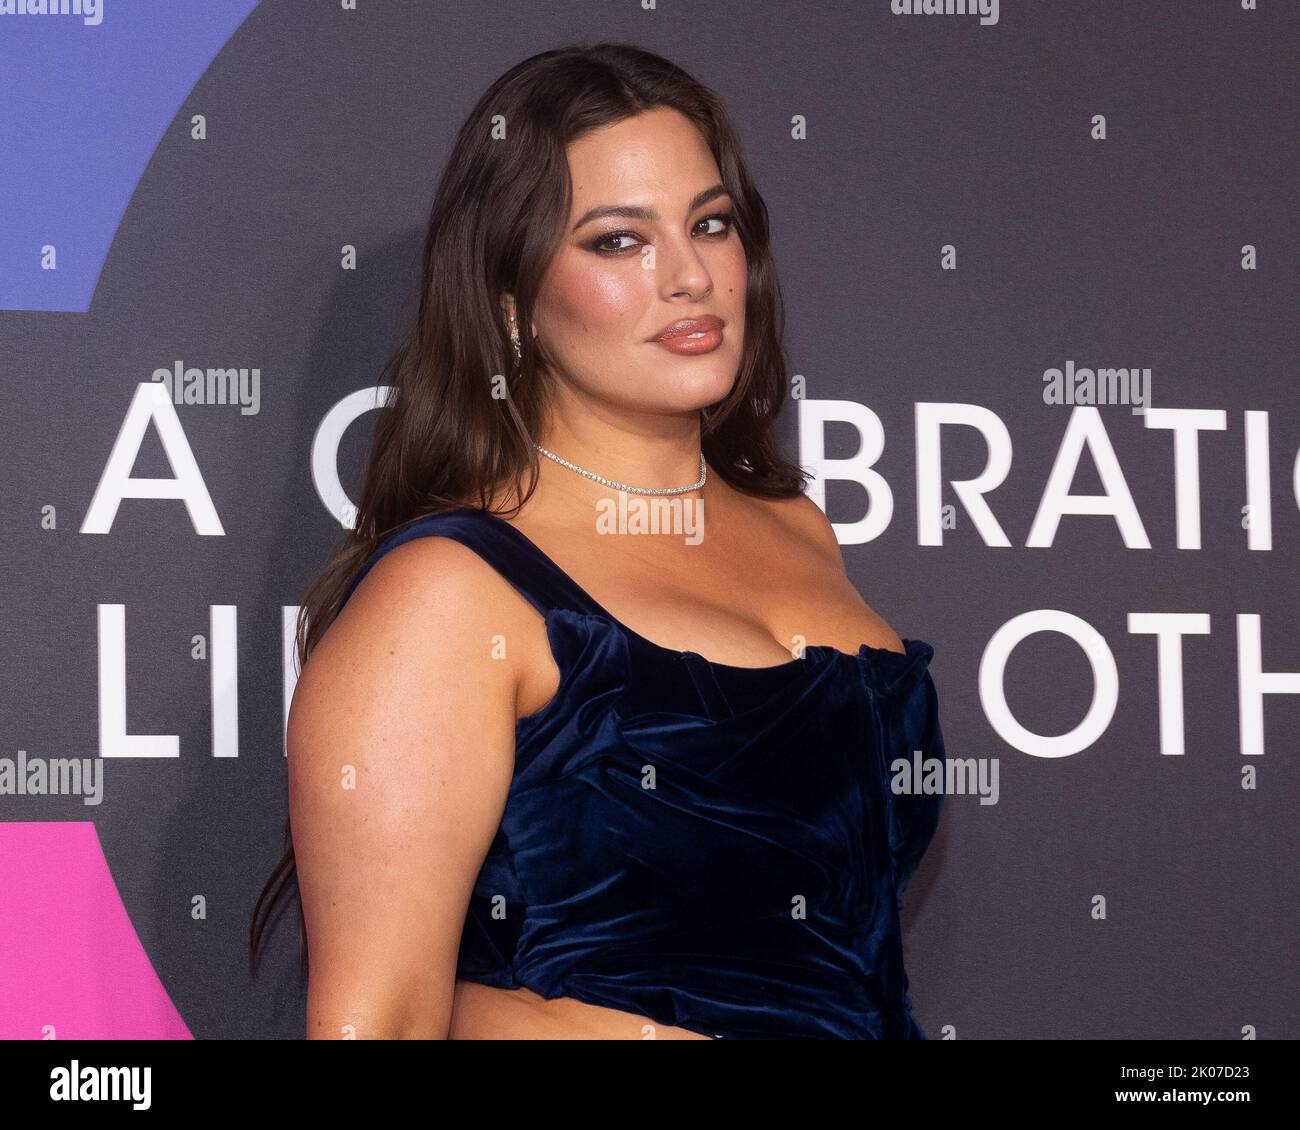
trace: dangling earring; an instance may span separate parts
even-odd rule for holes
[[[521,345],[517,325],[512,319],[511,326],[511,336],[513,349],[515,357],[515,363],[517,367],[521,365],[522,360]]]

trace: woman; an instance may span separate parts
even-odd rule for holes
[[[300,630],[301,673],[287,726],[293,844],[258,905],[296,869],[309,947],[309,1037],[926,1038],[911,1015],[899,933],[899,898],[937,824],[940,797],[892,793],[889,764],[918,750],[943,757],[927,643],[900,639],[848,582],[835,534],[772,438],[786,370],[766,213],[717,97],[668,61],[634,47],[604,44],[548,52],[519,64],[490,87],[460,131],[432,209],[417,325],[393,363],[395,392],[379,418],[358,519],[343,551],[306,596]],[[655,533],[608,532],[600,519],[655,501],[704,524]]]

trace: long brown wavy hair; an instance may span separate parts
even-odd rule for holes
[[[771,252],[767,209],[744,163],[740,143],[719,97],[674,63],[630,44],[602,43],[547,51],[526,59],[499,77],[481,97],[458,132],[433,202],[425,239],[418,315],[384,369],[384,383],[393,387],[376,420],[364,486],[352,530],[302,600],[295,635],[299,670],[337,614],[349,585],[377,546],[398,526],[461,505],[489,509],[495,488],[512,482],[521,507],[535,489],[539,462],[533,439],[540,429],[552,367],[543,345],[529,332],[540,281],[563,236],[572,201],[566,146],[593,131],[659,107],[674,108],[696,125],[717,162],[748,260],[745,338],[738,378],[726,398],[701,412],[702,450],[711,468],[732,486],[751,495],[782,498],[803,493],[806,473],[779,453],[773,425],[785,399],[784,309]],[[258,898],[250,927],[250,961],[254,959],[274,906],[297,874],[289,821],[285,822],[286,851]],[[505,294],[514,295],[522,358],[517,363],[500,304]],[[306,960],[306,924],[299,904],[301,959]],[[505,395],[493,394],[504,376]]]

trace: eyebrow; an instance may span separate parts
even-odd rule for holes
[[[609,216],[656,221],[658,216],[655,210],[637,206],[621,205],[608,205],[594,208],[585,213],[574,225],[572,230],[576,231],[592,220]],[[730,194],[721,183],[704,190],[695,195],[689,203],[688,214],[717,197]]]

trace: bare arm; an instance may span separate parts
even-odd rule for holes
[[[513,769],[517,663],[491,657],[494,636],[519,639],[520,611],[533,612],[504,580],[469,549],[445,538],[428,537],[399,546],[377,562],[307,660],[293,698],[287,731],[291,822],[306,924],[309,967],[307,1033],[309,1038],[445,1038],[450,1025],[458,950],[470,894],[501,817]]]

